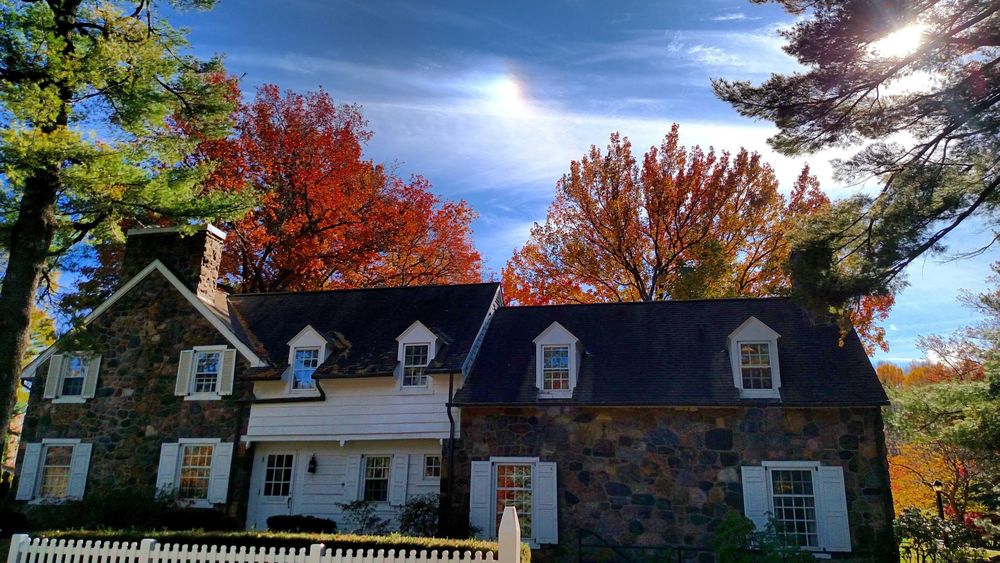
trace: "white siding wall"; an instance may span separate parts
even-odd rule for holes
[[[262,529],[266,520],[264,512],[311,515],[335,520],[340,531],[351,531],[337,503],[346,502],[345,483],[349,480],[346,473],[348,457],[359,455],[405,455],[409,457],[407,481],[407,500],[419,495],[440,493],[440,478],[424,478],[424,455],[443,455],[440,441],[423,439],[347,443],[342,447],[337,443],[322,442],[260,443],[255,446],[247,526]],[[263,479],[263,459],[270,453],[293,453],[295,460],[290,506],[263,508],[260,495]],[[401,508],[379,502],[377,513],[382,518],[395,520]],[[309,460],[314,454],[317,461],[317,471],[311,474],[307,470]]]
[[[326,394],[325,402],[258,404],[252,406],[246,439],[252,441],[321,440],[384,440],[426,438],[446,439],[450,435],[446,407],[448,396],[448,375],[438,375],[432,378],[430,388],[416,392],[399,388],[399,379],[391,377],[366,378],[337,380],[323,380],[319,382]],[[255,386],[255,393],[258,399],[288,397],[287,382],[258,382]],[[456,420],[456,438],[460,422],[458,409],[452,409]],[[456,389],[461,385],[462,375],[454,375]]]

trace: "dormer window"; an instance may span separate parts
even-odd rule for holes
[[[780,399],[780,389],[781,385],[777,340],[781,336],[755,317],[751,317],[729,335],[730,360],[733,371],[734,384],[739,390],[741,398],[767,398]]]
[[[425,369],[429,362],[429,344],[405,344],[404,349],[403,372],[402,387],[418,387],[427,385],[428,380]]]
[[[292,388],[298,390],[315,388],[315,381],[312,376],[319,364],[320,348],[316,347],[310,347],[308,348],[296,348],[294,351],[294,360],[292,377]]]
[[[569,345],[551,345],[542,347],[543,367],[542,392],[560,392],[570,390],[570,380],[569,359],[570,349]]]
[[[443,341],[437,334],[418,320],[413,323],[395,339],[398,343],[397,368],[394,373],[397,378],[399,389],[408,393],[420,394],[433,392],[430,376],[427,369],[440,351]]]
[[[563,398],[571,398],[576,385],[580,358],[579,340],[558,322],[554,322],[534,340],[536,357],[536,385],[540,399]]]

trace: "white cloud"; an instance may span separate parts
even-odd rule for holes
[[[735,12],[737,13],[732,13],[720,15],[711,18],[712,21],[717,21],[721,22],[728,21],[737,21],[754,20],[761,19],[758,17],[748,17],[745,13],[739,12]]]

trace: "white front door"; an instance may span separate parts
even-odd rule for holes
[[[291,452],[274,452],[261,455],[257,461],[259,479],[253,521],[254,527],[260,530],[267,529],[267,519],[274,515],[285,515],[292,514],[292,504],[293,478],[295,471],[295,455]]]

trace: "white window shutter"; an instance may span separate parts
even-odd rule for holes
[[[100,354],[95,354],[89,358],[87,367],[86,376],[81,395],[85,398],[92,398],[95,396],[96,392],[98,377],[102,358]]]
[[[476,537],[484,539],[495,537],[497,532],[495,520],[492,510],[493,493],[494,489],[493,484],[492,463],[488,461],[473,461],[471,465],[470,492],[470,525],[476,529]]]
[[[22,461],[20,474],[16,496],[16,500],[29,500],[33,498],[41,461],[42,445],[39,443],[30,443],[26,445],[24,457]]]
[[[234,444],[229,442],[215,444],[213,451],[213,455],[208,492],[208,501],[212,503],[225,503],[227,498],[231,463],[233,452]]]
[[[852,548],[846,499],[846,492],[842,467],[836,466],[819,467],[818,473],[819,507],[822,512],[822,516],[820,520],[821,545],[826,551],[845,552],[850,552]]]
[[[226,349],[222,354],[222,360],[219,385],[219,395],[232,395],[234,384],[234,376],[236,356],[236,349]]]
[[[67,491],[67,496],[72,499],[82,499],[84,495],[89,468],[93,444],[87,443],[79,443],[74,446],[71,464],[70,473]]]
[[[362,460],[360,455],[348,455],[346,465],[344,483],[344,502],[348,503],[359,499],[359,481],[361,470],[361,464]]]
[[[392,465],[390,473],[389,496],[389,503],[393,506],[401,506],[406,503],[408,476],[408,466],[409,454],[395,454],[392,459]]]
[[[766,472],[764,467],[752,466],[742,466],[741,470],[743,490],[744,510],[744,516],[753,522],[758,530],[765,530],[771,511],[770,507]]]
[[[532,520],[532,532],[536,543],[541,544],[558,544],[558,500],[556,462],[539,462],[535,464],[533,494],[532,502],[534,513]]]
[[[163,443],[161,446],[158,470],[157,474],[156,489],[157,495],[164,494],[172,494],[175,489],[175,478],[177,473],[179,450],[180,445],[177,443]]]
[[[191,377],[193,357],[194,353],[193,350],[185,350],[180,353],[177,376],[175,387],[175,395],[185,396],[189,394],[189,382]]]
[[[56,354],[50,357],[46,380],[43,393],[43,398],[48,399],[53,399],[58,395],[64,357],[62,354]]]

